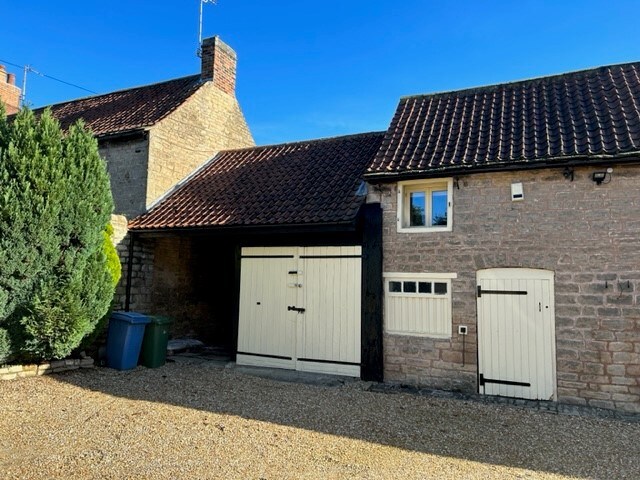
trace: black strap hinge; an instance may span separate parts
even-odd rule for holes
[[[483,290],[481,286],[479,284],[477,287],[477,297],[480,298],[483,294],[487,294],[510,295],[526,295],[529,293],[526,291],[500,290]]]
[[[529,387],[532,385],[529,383],[504,380],[501,380],[485,378],[483,374],[479,374],[479,386],[483,386],[487,383],[515,386]]]

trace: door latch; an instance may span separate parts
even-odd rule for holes
[[[288,306],[287,309],[289,311],[295,311],[299,313],[303,313],[305,312],[305,308],[300,308],[293,306]]]

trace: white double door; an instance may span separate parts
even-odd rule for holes
[[[343,247],[248,247],[242,249],[237,364],[263,366],[360,377],[361,325],[361,246]]]
[[[478,350],[479,386],[480,393],[518,398],[552,400],[556,398],[555,326],[554,313],[554,275],[552,271],[520,268],[481,269],[477,274]]]

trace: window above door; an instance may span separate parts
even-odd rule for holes
[[[398,183],[398,210],[397,227],[398,232],[427,232],[452,231],[452,203],[453,181],[450,179],[418,180],[407,181]]]

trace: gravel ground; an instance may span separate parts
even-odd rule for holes
[[[375,479],[477,479],[640,478],[640,424],[615,420],[558,415],[514,407],[406,394],[369,393],[364,382],[347,382],[336,387],[281,382],[249,375],[208,362],[185,359],[158,369],[139,368],[128,373],[107,369],[81,370],[58,375],[0,383],[0,476],[4,479],[102,478],[125,479],[333,479],[352,478]]]

